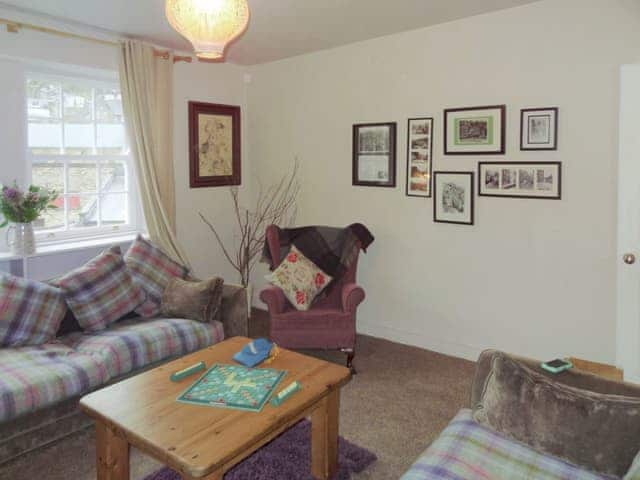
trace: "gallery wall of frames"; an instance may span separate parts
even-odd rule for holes
[[[441,167],[452,167],[456,156],[499,156],[500,160],[478,161],[476,171],[453,171],[448,168],[433,170],[433,139],[438,127],[433,117],[408,118],[407,123],[407,147],[405,191],[407,197],[433,199],[433,222],[467,225],[474,225],[475,196],[526,199],[561,200],[562,187],[562,163],[550,160],[542,153],[558,149],[558,107],[522,108],[520,114],[519,146],[520,151],[541,151],[540,161],[509,161],[506,157],[508,150],[507,105],[493,105],[444,109],[442,117],[443,158]],[[397,122],[379,122],[353,125],[352,185],[371,187],[396,187],[396,170]]]

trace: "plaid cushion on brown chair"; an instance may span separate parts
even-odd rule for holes
[[[13,347],[44,344],[54,338],[67,309],[63,296],[59,289],[46,284],[31,280],[4,274],[0,276],[0,347]]]
[[[83,266],[68,273],[55,281],[63,293],[66,301],[83,330],[90,331],[98,331],[104,329],[109,325],[135,309],[145,301],[146,297],[145,292],[136,284],[121,255],[120,247],[116,246],[105,251]]]
[[[137,284],[147,293],[147,300],[135,310],[142,317],[150,318],[160,315],[163,293],[167,285],[172,278],[185,279],[189,273],[189,269],[173,260],[159,248],[139,234],[125,255],[125,262]]]

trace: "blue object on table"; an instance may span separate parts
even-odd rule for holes
[[[234,360],[248,367],[253,367],[259,364],[268,358],[274,344],[265,338],[261,338],[252,341],[246,345],[241,351],[236,353],[233,357]]]

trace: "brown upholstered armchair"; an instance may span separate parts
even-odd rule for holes
[[[281,289],[272,285],[260,291],[260,299],[267,304],[270,315],[270,339],[285,348],[300,349],[337,349],[347,354],[347,367],[354,371],[353,364],[356,340],[356,309],[366,296],[364,290],[356,284],[357,255],[348,270],[328,288],[326,296],[316,300],[308,311],[299,311],[290,304]],[[272,259],[271,271],[275,269],[282,260],[277,227],[272,225],[267,228],[266,239]]]

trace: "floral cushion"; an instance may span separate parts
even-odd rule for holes
[[[139,235],[129,249],[125,255],[125,262],[137,284],[147,293],[147,300],[136,309],[136,313],[143,317],[150,318],[159,316],[161,312],[162,296],[167,285],[172,278],[185,279],[189,273],[189,269],[173,260],[159,248]]]
[[[295,246],[292,246],[289,252],[285,258],[272,274],[267,276],[267,280],[274,285],[278,286],[295,308],[301,311],[307,311],[315,298],[331,281],[332,277],[328,275],[319,268],[299,251]]]
[[[146,297],[144,291],[136,285],[133,278],[122,259],[120,247],[116,246],[105,251],[83,266],[63,276],[55,281],[62,291],[68,306],[73,313],[82,329],[91,332],[105,329],[109,325],[135,309],[144,302]]]
[[[12,347],[44,344],[54,338],[67,309],[63,296],[59,289],[47,284],[3,274],[0,278],[0,347]]]

